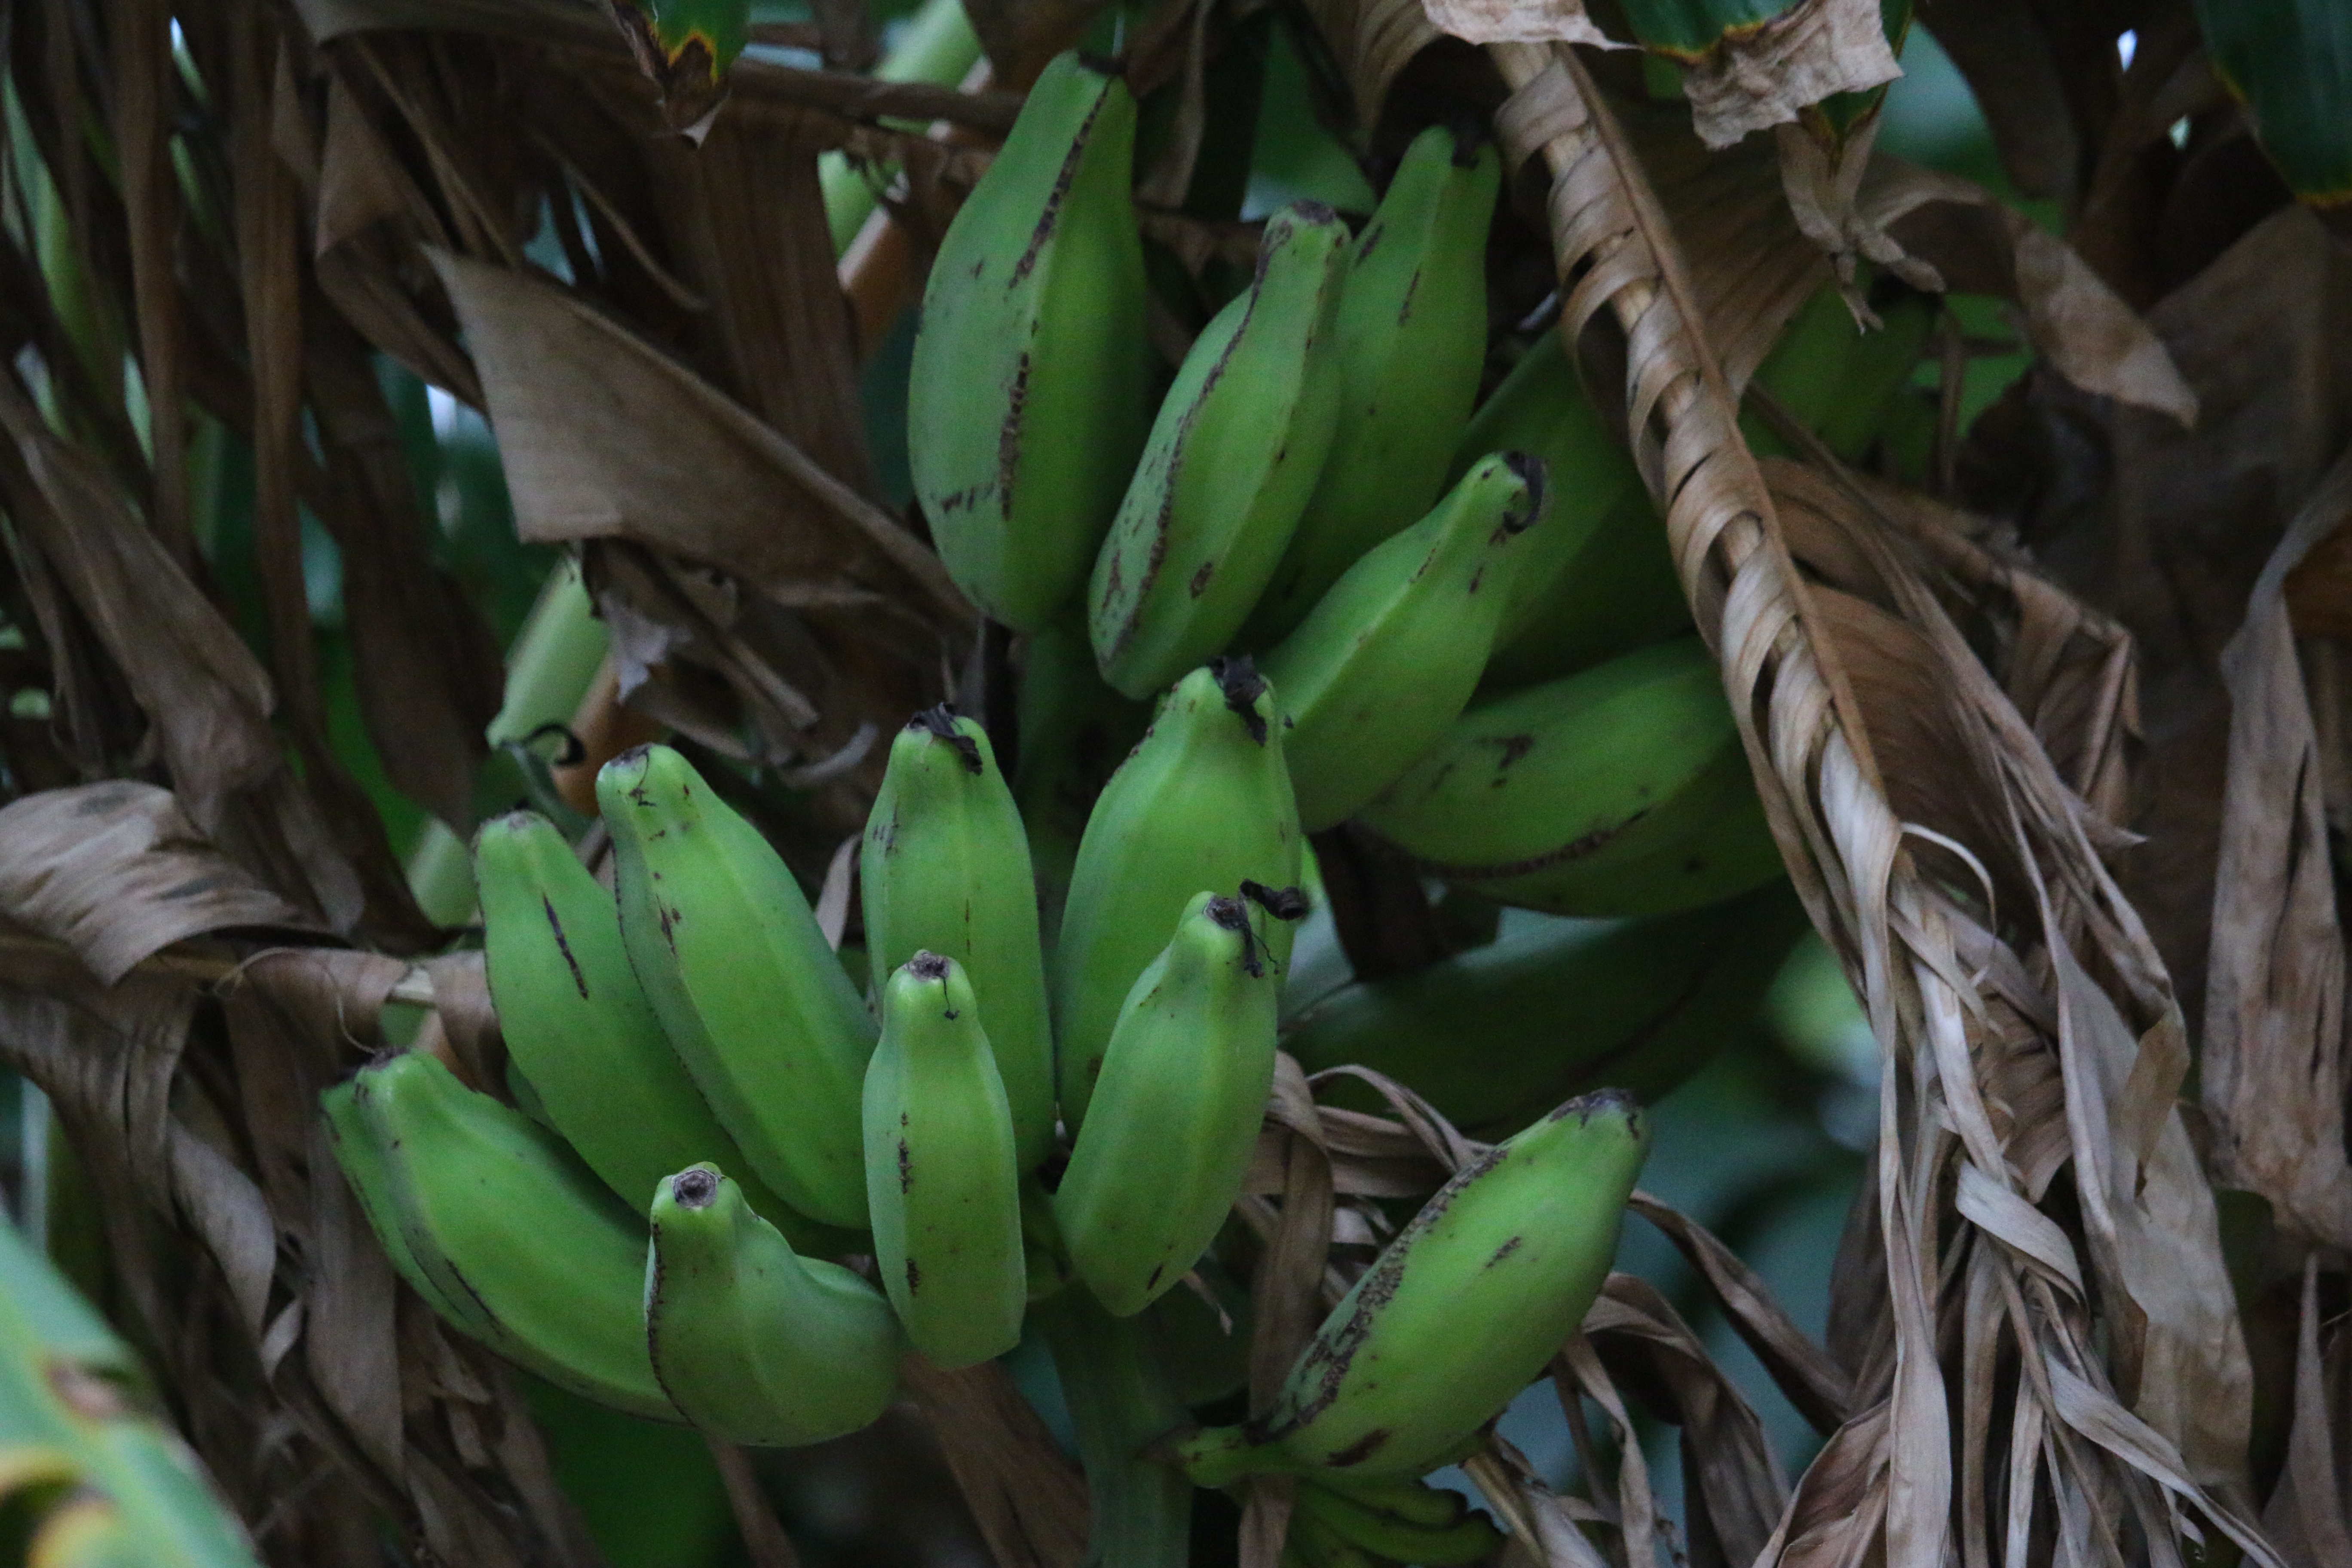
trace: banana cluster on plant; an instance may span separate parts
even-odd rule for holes
[[[1255,275],[1201,331],[1148,420],[1147,282],[1130,186],[1136,107],[1119,78],[1071,55],[1046,71],[997,160],[946,235],[928,286],[911,374],[909,452],[917,495],[948,568],[983,611],[1035,640],[1086,638],[1098,679],[1129,700],[1147,698],[1212,658],[1248,654],[1273,682],[1302,826],[1312,833],[1353,818],[1432,873],[1491,900],[1564,914],[1614,917],[1698,908],[1776,879],[1780,866],[1710,656],[1688,637],[1681,590],[1627,457],[1595,419],[1558,418],[1565,360],[1538,361],[1473,415],[1487,343],[1485,254],[1500,179],[1496,150],[1461,128],[1434,126],[1414,140],[1360,235],[1327,207],[1294,203],[1265,221]]]
[[[1089,816],[1049,964],[1024,825],[983,729],[937,709],[899,732],[860,849],[870,1007],[776,851],[676,751],[652,745],[616,758],[598,779],[616,885],[604,889],[546,819],[520,811],[486,825],[476,845],[490,983],[509,1048],[516,1110],[419,1051],[393,1056],[329,1092],[326,1107],[341,1163],[400,1273],[446,1321],[539,1374],[611,1405],[755,1445],[805,1444],[863,1427],[887,1405],[907,1349],[952,1370],[1012,1350],[1034,1300],[1080,1289],[1114,1318],[1133,1318],[1177,1287],[1212,1248],[1247,1174],[1276,1067],[1280,986],[1297,919],[1302,847],[1274,689],[1244,658],[1205,666],[1179,681]],[[1495,1149],[1432,1201],[1301,1358],[1276,1445],[1256,1459],[1410,1478],[1475,1432],[1541,1361],[1481,1355],[1475,1380],[1447,1371],[1420,1392],[1381,1366],[1438,1300],[1493,1295],[1497,1345],[1555,1343],[1597,1289],[1643,1144],[1630,1101],[1580,1100]]]
[[[915,353],[909,441],[918,491],[943,560],[979,605],[1020,633],[1019,760],[1008,777],[982,725],[939,707],[898,731],[859,849],[864,985],[832,949],[794,876],[758,831],[675,751],[646,746],[613,761],[597,782],[614,885],[601,885],[549,822],[525,811],[489,823],[476,844],[489,980],[510,1054],[511,1106],[414,1052],[372,1065],[326,1100],[341,1163],[400,1273],[447,1321],[546,1378],[620,1408],[753,1445],[802,1445],[861,1428],[887,1407],[908,1352],[950,1370],[1003,1354],[1037,1326],[1063,1366],[1097,1498],[1123,1563],[1157,1564],[1186,1510],[1152,1477],[1221,1486],[1268,1469],[1304,1477],[1289,1551],[1310,1565],[1470,1562],[1493,1550],[1492,1527],[1417,1479],[1465,1451],[1580,1320],[1602,1280],[1645,1142],[1634,1089],[1661,1093],[1741,1026],[1799,930],[1735,727],[1632,467],[1547,341],[1474,410],[1486,343],[1483,252],[1499,182],[1495,151],[1447,127],[1420,136],[1363,231],[1304,204],[1267,222],[1256,276],[1200,333],[1152,417],[1145,273],[1131,187],[1136,106],[1118,76],[1070,56],[1049,67],[938,254]],[[1245,1426],[1200,1427],[1144,1368],[1147,1315],[1215,1254],[1255,1152],[1282,1041],[1311,1069],[1357,1061],[1421,1089],[1488,1144],[1395,1233],[1302,1352],[1272,1408]],[[1284,1002],[1313,832],[1350,821],[1476,900],[1612,921],[1549,921],[1403,977]]]

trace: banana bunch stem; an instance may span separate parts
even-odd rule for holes
[[[1032,1310],[1053,1357],[1074,1426],[1094,1511],[1086,1563],[1092,1568],[1181,1568],[1189,1560],[1192,1485],[1181,1470],[1149,1455],[1152,1446],[1188,1424],[1187,1414],[1171,1391],[1146,1319],[1113,1317],[1082,1289],[1065,1289]]]

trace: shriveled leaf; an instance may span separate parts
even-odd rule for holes
[[[2231,698],[2229,755],[2212,914],[2200,1081],[2223,1180],[2263,1194],[2282,1224],[2310,1240],[2352,1248],[2352,1165],[2347,1164],[2345,940],[2337,910],[2317,735],[2284,595],[2284,580],[2315,545],[2337,532],[2352,507],[2352,458],[2339,458],[2289,526],[2254,587],[2245,621],[2221,656],[2221,673]]]
[[[1627,20],[1644,46],[1685,63],[1685,89],[1700,137],[1712,148],[1728,147],[1750,132],[1794,121],[1800,110],[1839,93],[1865,90],[1903,74],[1884,32],[1878,0],[1801,0],[1777,5],[1766,0],[1625,0]]]
[[[907,1391],[927,1417],[1000,1568],[1076,1568],[1085,1556],[1090,1517],[1085,1480],[999,1363],[986,1363],[954,1373],[941,1373],[916,1355],[903,1363]]]
[[[523,537],[541,542],[623,536],[733,572],[789,603],[806,593],[893,594],[961,619],[962,601],[934,556],[898,522],[823,469],[772,428],[571,293],[530,277],[439,253],[435,261],[457,307],[482,377]]]
[[[0,811],[0,913],[71,947],[100,982],[110,985],[141,961],[173,942],[207,932],[236,928],[318,931],[316,924],[256,879],[195,829],[172,792],[127,779],[25,795]]]

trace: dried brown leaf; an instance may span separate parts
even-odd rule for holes
[[[2159,337],[2067,244],[1965,179],[1882,155],[1873,158],[1854,204],[1865,224],[1893,237],[1906,253],[1931,266],[1949,289],[2004,297],[2019,304],[2027,338],[2050,365],[2076,387],[2166,415],[2184,427],[2197,423],[2200,402]]]
[[[321,928],[256,879],[195,829],[172,792],[126,779],[22,796],[0,811],[0,913],[71,947],[101,984],[112,984],[145,958],[177,941],[232,928],[317,931]]]
[[[1627,47],[1609,38],[1588,16],[1582,0],[1423,0],[1428,19],[1439,31],[1474,44],[1563,42],[1607,48]]]
[[[2216,870],[2201,1071],[2203,1100],[2216,1134],[2214,1156],[2223,1179],[2265,1196],[2280,1224],[2305,1238],[2352,1249],[2352,1166],[2347,1163],[2345,942],[2337,910],[2317,737],[2284,594],[2285,579],[2317,543],[2337,533],[2352,507],[2352,454],[2337,460],[2293,521],[2253,588],[2245,620],[2221,657],[2231,701],[2230,754]]]
[[[954,1373],[940,1373],[919,1356],[908,1356],[902,1366],[908,1393],[923,1411],[999,1568],[1076,1568],[1085,1556],[1090,1517],[1085,1480],[999,1363],[986,1363]]]
[[[1800,110],[1842,92],[1867,90],[1903,75],[1886,39],[1876,0],[1799,0],[1796,4],[1756,26],[1731,31],[1686,67],[1684,84],[1696,132],[1709,148],[1727,148],[1751,132],[1794,121]]]
[[[457,307],[482,376],[523,537],[541,542],[624,536],[730,571],[786,600],[803,588],[894,595],[957,623],[970,613],[935,557],[897,521],[826,472],[793,442],[559,286],[438,252],[434,259]]]

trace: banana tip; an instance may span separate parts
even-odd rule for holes
[[[918,952],[908,962],[907,968],[909,973],[919,979],[928,980],[941,980],[948,974],[950,965],[950,959],[926,950]]]
[[[1258,710],[1257,700],[1267,690],[1267,682],[1256,669],[1253,658],[1247,655],[1212,658],[1209,668],[1228,709],[1240,716],[1255,742],[1263,746],[1267,738],[1266,717]]]
[[[678,1173],[673,1180],[673,1195],[679,1207],[690,1210],[707,1209],[716,1201],[719,1188],[719,1177],[710,1167],[697,1165]]]
[[[1538,519],[1544,511],[1548,494],[1548,468],[1542,459],[1529,453],[1514,450],[1502,453],[1503,461],[1527,489],[1528,503],[1524,511],[1514,510],[1506,517],[1504,524],[1507,531],[1515,533],[1523,531]]]
[[[1573,1116],[1587,1123],[1598,1116],[1617,1116],[1638,1127],[1642,1112],[1639,1101],[1630,1091],[1619,1089],[1601,1089],[1567,1101],[1551,1111],[1546,1120],[1556,1121]]]

